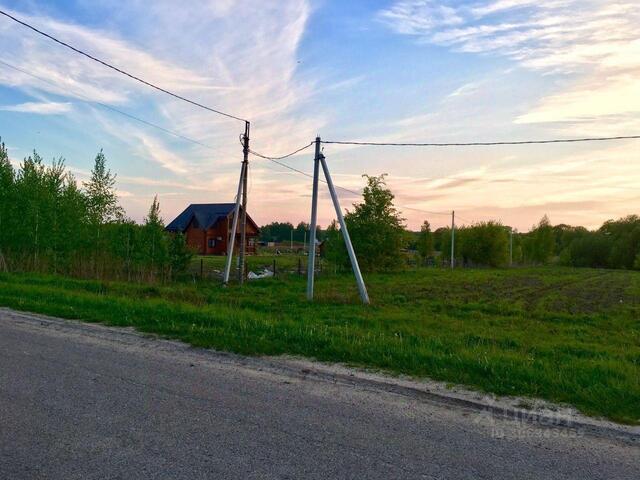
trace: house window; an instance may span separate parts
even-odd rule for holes
[[[212,238],[209,238],[208,241],[208,248],[214,248],[216,240]]]

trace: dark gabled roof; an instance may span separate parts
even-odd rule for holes
[[[214,225],[220,220],[232,213],[235,207],[235,203],[218,203],[214,204],[190,204],[182,213],[166,226],[166,231],[180,232],[184,232],[192,221],[195,220],[197,228],[208,229]],[[247,219],[255,225],[255,223],[247,214]]]
[[[235,203],[219,203],[217,204],[191,204],[179,215],[172,222],[167,225],[166,230],[171,231],[177,231],[184,232],[195,217],[198,228],[208,229],[217,222],[220,218],[224,218],[234,210]]]

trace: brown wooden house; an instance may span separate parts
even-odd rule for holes
[[[222,203],[218,204],[191,204],[166,227],[166,231],[185,233],[187,244],[201,255],[223,255],[227,253],[227,243],[230,238],[230,234],[235,206],[235,203]],[[255,253],[259,231],[258,226],[247,214],[247,253]],[[240,244],[240,221],[242,217],[242,210],[241,208],[234,250],[238,251]]]

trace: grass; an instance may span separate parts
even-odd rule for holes
[[[432,269],[366,276],[373,305],[366,307],[359,305],[357,291],[350,276],[322,276],[317,283],[317,301],[312,305],[304,300],[305,279],[295,276],[262,280],[224,289],[212,282],[175,284],[166,286],[77,280],[50,276],[0,274],[0,306],[119,326],[133,326],[142,331],[182,340],[193,345],[248,354],[289,354],[368,367],[465,385],[496,394],[536,397],[574,405],[583,412],[630,424],[640,424],[640,274],[636,272],[549,268],[534,269],[449,271]]]

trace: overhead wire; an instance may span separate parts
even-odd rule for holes
[[[322,140],[321,143],[326,144],[348,145],[361,146],[384,146],[407,147],[448,147],[471,146],[489,146],[512,145],[546,144],[563,143],[592,142],[640,139],[640,135],[630,135],[626,136],[592,137],[561,139],[531,140],[515,141],[498,141],[476,142],[431,143],[410,143],[388,142],[350,141],[330,141]]]
[[[307,149],[316,143],[311,141],[310,143],[292,152],[282,156],[268,156],[264,155],[252,150],[249,150],[250,153],[257,157],[269,160],[282,160],[288,158],[297,154]]]
[[[242,118],[208,106],[180,95],[143,79],[124,70],[98,58],[55,37],[25,22],[0,9],[0,14],[29,29],[65,47],[98,63],[149,87],[185,102],[219,115],[246,123],[248,120]]]
[[[316,142],[311,142],[311,143],[300,148],[288,154],[278,157],[272,157],[261,154],[252,150],[248,152],[258,157],[269,161],[296,173],[303,175],[309,178],[313,178],[313,175],[307,172],[298,169],[280,161],[280,160],[288,158],[307,149],[312,146]],[[360,196],[362,192],[358,192],[339,185],[335,185],[335,187],[347,192]],[[327,183],[324,179],[318,179],[323,183]]]
[[[286,155],[279,157],[269,157],[250,150],[249,152],[256,156],[270,161],[291,171],[305,176],[309,178],[313,178],[312,174],[305,172],[280,161],[279,160],[290,157],[312,146],[316,142],[311,142],[310,144],[300,148]],[[429,211],[417,208],[400,205],[398,205],[400,208],[417,211],[428,214],[437,215],[450,215],[450,213]],[[339,189],[355,195],[360,196],[362,192],[355,191],[337,184],[333,185]],[[324,179],[318,179],[323,183],[327,183]]]

